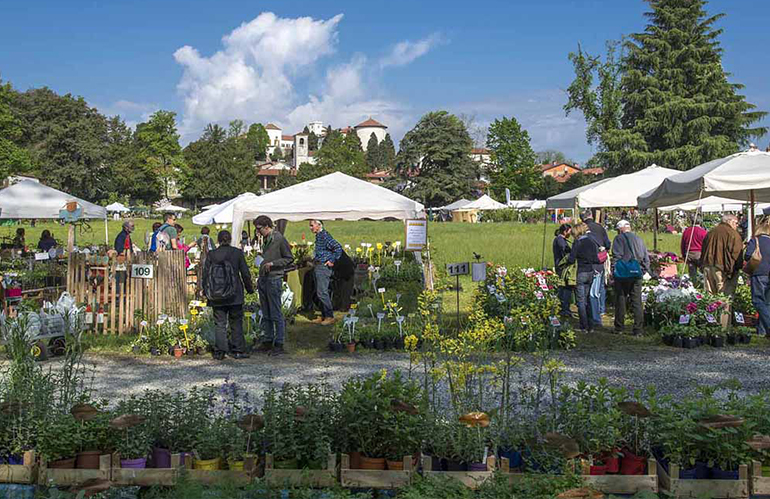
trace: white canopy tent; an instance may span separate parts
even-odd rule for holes
[[[154,209],[156,210],[153,211],[162,212],[169,212],[180,213],[188,211],[188,209],[183,207],[171,204],[168,205],[162,206]]]
[[[745,203],[737,200],[714,196],[710,196],[703,199],[677,205],[667,206],[659,208],[659,211],[692,211],[699,210],[704,213],[716,213],[725,212],[742,211]]]
[[[238,200],[234,205],[232,234],[240,234],[245,220],[250,220],[264,214],[275,220],[301,221],[310,219],[329,220],[340,219],[344,220],[377,219],[393,218],[402,220],[424,218],[424,206],[419,203],[386,188],[337,172],[250,199]]]
[[[465,205],[458,209],[469,210],[473,209],[480,210],[494,210],[506,208],[508,206],[493,199],[489,196],[485,194],[476,200]]]
[[[714,195],[751,203],[758,201],[770,202],[770,153],[757,150],[751,150],[708,162],[690,170],[682,172],[665,180],[659,185],[638,196],[639,208],[651,208],[686,203]]]
[[[209,205],[202,207],[202,210],[209,210],[215,208],[219,206],[219,204],[213,204]]]
[[[468,204],[472,202],[464,198],[461,198],[461,199],[450,204],[442,207],[436,208],[439,210],[446,210],[450,211],[454,210],[459,209]]]
[[[105,209],[109,212],[118,212],[122,213],[131,211],[131,210],[119,202],[115,202],[106,206]]]
[[[546,200],[546,208],[576,209],[587,208],[624,207],[637,207],[637,197],[642,194],[658,186],[666,179],[680,173],[679,171],[661,167],[654,164],[644,169],[636,172],[598,181],[551,197]]]
[[[514,209],[521,210],[525,210],[532,211],[544,208],[546,207],[546,200],[511,200],[508,204],[508,206]]]
[[[214,223],[223,224],[229,224],[233,223],[234,204],[240,200],[252,199],[257,197],[257,195],[249,192],[247,192],[218,205],[213,205],[213,207],[199,214],[192,217],[192,222],[197,225],[206,225]]]

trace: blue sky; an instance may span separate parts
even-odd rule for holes
[[[0,77],[21,90],[46,85],[58,92],[80,95],[103,112],[122,115],[131,125],[141,121],[158,108],[177,111],[184,144],[198,137],[206,123],[240,118],[248,123],[273,121],[284,127],[284,133],[295,133],[306,122],[317,118],[336,127],[354,124],[370,115],[388,125],[396,141],[427,111],[443,109],[473,117],[479,128],[502,116],[515,116],[529,130],[535,150],[560,149],[569,157],[584,163],[592,153],[584,138],[584,124],[581,115],[566,117],[561,109],[573,74],[567,56],[580,43],[591,53],[603,52],[604,41],[643,30],[645,3],[640,0],[567,0],[455,2],[424,0],[370,2],[328,1],[149,0],[81,2],[3,0],[0,10]],[[732,80],[744,84],[749,102],[770,111],[770,72],[766,52],[770,14],[766,0],[711,0],[708,10],[728,14],[717,26],[723,28],[724,67],[733,74]],[[758,143],[766,148],[768,136]]]

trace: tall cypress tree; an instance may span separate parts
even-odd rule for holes
[[[709,16],[705,9],[706,0],[646,0],[652,9],[646,15],[650,21],[644,32],[633,34],[625,40],[619,62],[615,63],[611,53],[604,64],[580,51],[569,56],[575,66],[576,78],[568,91],[570,99],[564,110],[580,109],[586,117],[589,127],[589,141],[596,141],[599,151],[593,161],[615,173],[639,170],[653,163],[663,166],[685,170],[711,160],[736,152],[752,138],[762,136],[768,129],[751,126],[767,114],[756,110],[739,92],[744,86],[729,82],[721,63],[722,50],[717,39],[723,31],[713,26],[724,14]],[[607,106],[613,111],[613,96],[618,99],[620,107],[616,122],[607,119]],[[598,73],[599,81],[598,88],[593,88],[593,72]]]
[[[376,135],[372,133],[367,143],[366,160],[369,170],[373,172],[381,169],[382,165],[379,143],[378,142]]]
[[[387,134],[379,146],[381,159],[381,169],[387,171],[392,171],[395,166],[396,160],[396,153],[394,144],[389,134]]]

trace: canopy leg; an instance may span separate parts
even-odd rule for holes
[[[542,247],[541,260],[541,269],[545,269],[545,256],[546,246],[547,228],[548,214],[548,210],[546,207],[544,216],[543,237]]]
[[[654,210],[654,218],[653,233],[654,237],[653,246],[653,251],[657,253],[658,247],[658,243],[659,221],[659,213],[657,207]]]

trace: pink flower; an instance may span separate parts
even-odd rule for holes
[[[700,294],[696,294],[696,298],[697,300],[701,300],[703,297],[704,296]]]
[[[690,314],[692,314],[696,312],[698,307],[696,303],[692,302],[690,302],[686,307],[687,312]]]

